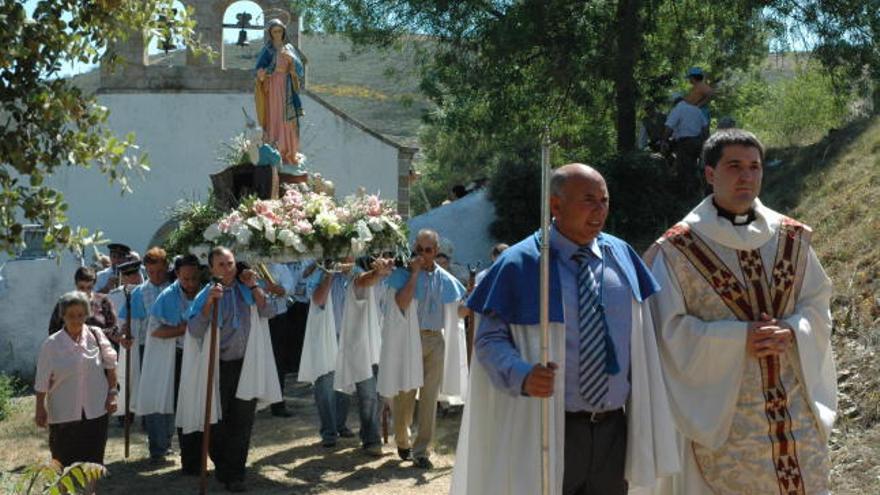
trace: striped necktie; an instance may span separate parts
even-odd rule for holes
[[[605,320],[600,298],[600,287],[587,261],[590,254],[589,247],[581,247],[573,257],[578,263],[577,281],[578,291],[579,353],[579,392],[584,399],[598,410],[608,393],[609,385],[609,378],[606,372],[606,363]]]

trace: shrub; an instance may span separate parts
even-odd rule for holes
[[[4,374],[0,374],[0,421],[4,420],[8,415],[11,404],[11,400],[19,391],[21,387],[19,379],[15,377]]]

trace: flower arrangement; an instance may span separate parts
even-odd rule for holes
[[[263,200],[252,197],[246,199],[234,210],[225,214],[206,227],[202,233],[203,244],[191,247],[193,254],[206,255],[211,245],[224,245],[242,253],[253,261],[288,261],[304,258],[313,258],[332,263],[348,257],[391,252],[396,256],[406,253],[407,239],[406,228],[391,202],[381,200],[377,195],[371,195],[362,190],[339,203],[327,192],[332,190],[332,184],[316,175],[306,184],[285,184],[283,196],[277,200]]]

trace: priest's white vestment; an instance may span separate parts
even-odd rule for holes
[[[711,195],[662,237],[645,254],[663,290],[650,300],[672,409],[680,435],[681,474],[665,481],[659,493],[696,495],[716,493],[753,493],[814,494],[829,493],[828,439],[836,414],[836,373],[831,349],[830,282],[810,245],[811,229],[764,206],[756,199],[754,205],[755,220],[739,227],[719,216]],[[789,323],[796,339],[786,353],[759,359],[746,355],[747,322],[761,319],[762,313]]]

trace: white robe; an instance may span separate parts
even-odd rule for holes
[[[541,493],[542,470],[541,457],[541,399],[512,395],[494,386],[479,359],[473,359],[471,365],[470,386],[461,426],[450,493],[454,495],[500,493],[512,495],[533,495]],[[669,475],[679,470],[674,430],[660,368],[660,359],[653,333],[651,315],[645,306],[632,299],[631,356],[631,393],[627,408],[628,431],[625,476],[630,486],[630,493],[645,493],[661,477]],[[562,494],[564,461],[564,373],[558,372],[555,376],[550,418],[550,494]],[[526,362],[535,363],[540,361],[541,330],[537,325],[510,325],[515,346]],[[561,371],[565,366],[565,326],[560,323],[551,323],[550,328],[550,360],[557,363]]]
[[[262,409],[282,400],[282,395],[271,340],[268,319],[260,316],[255,306],[251,306],[250,330],[241,372],[235,398],[243,400],[257,399],[257,410]]]
[[[438,401],[448,403],[452,405],[460,405],[464,403],[468,382],[468,368],[466,334],[463,319],[459,318],[458,313],[459,302],[444,304],[444,326],[443,330],[444,342],[444,360],[443,379],[440,390]]]
[[[210,328],[203,338],[199,339],[193,336],[187,330],[184,340],[184,347],[178,396],[178,404],[176,416],[176,426],[182,428],[184,435],[198,431],[204,431],[204,424],[206,405],[208,368],[210,356]],[[221,413],[219,390],[219,330],[215,345],[215,354],[213,380],[212,404],[210,422],[215,423],[220,419]]]
[[[354,393],[356,384],[373,377],[373,365],[380,363],[380,328],[378,307],[373,289],[369,287],[362,291],[357,290],[353,282],[347,287],[335,367],[334,389],[350,394]],[[363,292],[366,297],[358,299],[357,294]]]
[[[298,381],[312,383],[318,378],[335,370],[338,347],[332,297],[328,297],[323,308],[314,303],[310,304],[304,339],[303,350],[297,377]]]
[[[658,249],[652,261],[652,272],[663,289],[651,301],[672,409],[681,438],[682,473],[665,481],[656,493],[696,495],[712,493],[705,483],[690,446],[691,440],[713,449],[725,444],[730,432],[747,358],[745,345],[747,322],[734,319],[706,321],[690,315],[684,300],[680,283],[671,271],[663,251]],[[802,366],[801,375],[810,407],[825,438],[829,437],[836,415],[836,374],[830,342],[831,324],[829,304],[831,285],[815,254],[809,250],[803,281],[793,312],[785,319],[795,331],[796,347]],[[745,227],[736,227],[718,217],[710,196],[683,220],[700,235],[734,250],[755,250],[777,238],[782,216],[755,201],[756,220]]]
[[[130,349],[126,349],[120,345],[117,361],[117,378],[119,385],[119,394],[117,399],[118,407],[113,416],[123,416],[125,413],[125,402],[128,391],[126,387],[126,362],[130,356],[131,362],[130,368],[131,372],[130,384],[132,392],[129,405],[130,411],[140,414],[138,407],[138,394],[141,372],[141,362],[140,349],[136,339],[137,332],[145,331],[146,320],[138,319],[131,319],[132,333],[132,345]]]
[[[385,398],[394,398],[398,393],[420,388],[424,382],[423,364],[420,332],[417,313],[418,309],[418,301],[414,297],[406,312],[401,311],[395,302],[396,289],[390,287],[386,293],[386,308],[383,316],[380,361],[381,365],[379,370],[377,388],[379,394]]]
[[[137,413],[141,415],[154,414],[169,414],[174,413],[174,378],[176,354],[176,338],[156,338],[151,334],[160,327],[160,323],[155,318],[151,318],[152,325],[147,331],[142,372],[142,379],[139,383],[138,392],[138,404]]]

